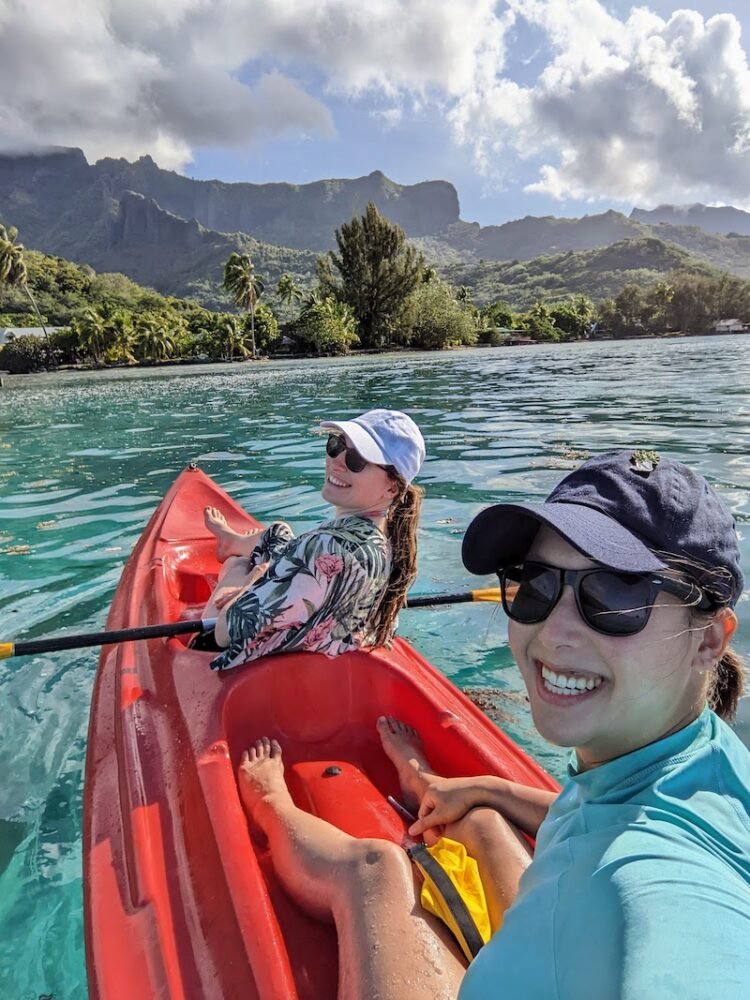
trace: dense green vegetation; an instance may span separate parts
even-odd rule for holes
[[[750,282],[701,264],[679,249],[654,238],[622,242],[604,250],[568,253],[531,261],[449,268],[453,281],[445,281],[405,239],[404,233],[369,204],[365,213],[337,231],[338,250],[319,259],[318,284],[306,296],[293,275],[282,274],[270,292],[248,254],[231,253],[224,269],[227,309],[214,312],[192,301],[162,295],[119,274],[96,274],[91,268],[23,249],[14,230],[0,226],[0,327],[50,326],[49,338],[18,335],[0,349],[0,369],[21,372],[73,364],[150,364],[180,359],[230,360],[283,350],[312,354],[346,353],[354,347],[435,349],[476,343],[496,345],[518,338],[554,341],[598,337],[707,332],[718,319],[733,317],[750,324]],[[231,312],[230,295],[242,313]],[[591,287],[609,294],[592,295]]]
[[[689,271],[697,275],[709,275],[715,272],[709,265],[695,259],[678,247],[653,237],[639,240],[623,240],[602,249],[583,251],[571,251],[525,261],[499,262],[484,261],[478,264],[451,265],[442,269],[444,277],[454,285],[463,285],[471,290],[473,299],[480,305],[501,299],[509,302],[517,309],[528,309],[537,301],[548,301],[579,293],[598,300],[616,296],[627,283],[648,285],[677,270]]]

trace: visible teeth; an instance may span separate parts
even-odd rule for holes
[[[328,477],[328,481],[335,486],[340,487],[347,487],[349,484],[346,483],[337,479],[334,476],[330,475]]]
[[[599,677],[587,677],[568,674],[558,674],[542,663],[541,668],[544,686],[552,693],[576,696],[583,692],[593,690],[601,685],[603,678]]]

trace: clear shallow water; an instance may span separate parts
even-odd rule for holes
[[[541,499],[585,451],[645,445],[686,461],[712,479],[740,522],[745,567],[750,561],[750,337],[571,345],[311,362],[58,375],[7,379],[0,393],[0,641],[101,628],[124,562],[156,504],[183,465],[194,459],[261,520],[282,516],[302,531],[328,512],[318,493],[323,443],[310,431],[322,417],[353,415],[378,404],[407,409],[419,421],[428,442],[428,461],[420,478],[427,491],[420,541],[419,593],[472,589],[483,582],[468,576],[460,563],[460,538],[470,518],[491,500]],[[59,1000],[86,997],[81,892],[81,798],[88,706],[97,660],[96,650],[0,662],[0,996],[25,1000],[52,993]],[[401,632],[460,686],[495,686],[508,692],[508,730],[552,771],[561,774],[562,756],[534,736],[505,640],[503,614],[489,605],[403,612]],[[735,646],[750,655],[750,617],[747,612]]]

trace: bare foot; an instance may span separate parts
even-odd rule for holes
[[[284,804],[293,805],[285,782],[281,748],[278,741],[263,737],[255,742],[254,746],[243,752],[238,772],[239,791],[247,816],[257,820],[263,827],[263,812],[262,805],[275,799]]]
[[[217,540],[217,558],[221,563],[231,556],[242,554],[237,551],[238,540],[244,537],[230,527],[224,516],[218,508],[209,506],[204,509],[204,524]]]
[[[414,728],[393,717],[381,716],[377,722],[377,729],[384,751],[396,768],[405,805],[416,814],[422,797],[435,774],[426,758],[420,736]]]

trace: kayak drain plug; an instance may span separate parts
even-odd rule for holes
[[[340,775],[342,773],[342,769],[339,766],[331,765],[324,770],[322,776],[325,777],[332,777]]]

